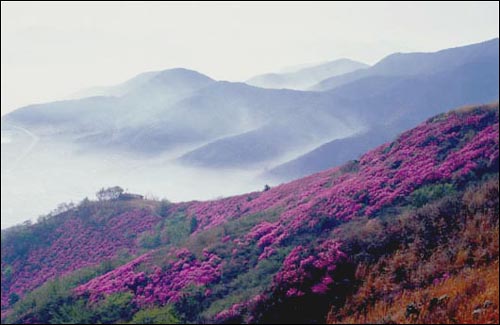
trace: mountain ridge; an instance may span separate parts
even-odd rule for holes
[[[356,72],[356,71],[336,77],[326,79],[309,89],[312,90],[321,91],[333,89],[341,85],[349,83],[368,76],[381,75],[412,75],[421,70],[434,73],[443,69],[447,69],[459,66],[470,57],[474,55],[479,56],[485,55],[498,57],[498,51],[499,38],[494,38],[490,40],[473,44],[445,49],[439,51],[431,52],[396,53],[386,56],[370,68]]]
[[[256,76],[249,79],[245,82],[251,85],[264,88],[283,89],[305,90],[322,80],[328,77],[331,77],[347,73],[357,70],[366,68],[369,66],[364,63],[345,58],[342,58],[302,68],[291,72],[273,73],[269,73]]]
[[[375,121],[367,132],[370,138],[365,140],[374,145],[378,145],[401,132],[418,124],[422,119],[455,106],[471,104],[482,101],[498,101],[498,58],[493,58],[473,60],[466,64],[442,73],[430,74],[422,76],[405,77],[385,76],[373,76],[364,78],[328,91],[363,119]],[[281,180],[288,180],[306,175],[311,172],[319,171],[322,163],[336,164],[345,161],[337,158],[356,159],[367,147],[363,143],[361,134],[342,139],[338,139],[325,143],[313,150],[283,164],[274,167],[266,174]],[[374,110],[369,110],[370,107],[378,107]],[[361,92],[365,96],[356,96]],[[449,95],[442,96],[443,92]]]

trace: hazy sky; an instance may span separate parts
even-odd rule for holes
[[[477,42],[498,37],[499,23],[499,2],[385,3],[273,3],[114,3],[25,3],[1,1],[1,115],[23,105],[62,98],[86,87],[117,83],[144,71],[180,67],[195,69],[216,79],[244,80],[256,74],[277,70],[285,66],[347,57],[373,64],[387,54],[398,51],[430,51]]]

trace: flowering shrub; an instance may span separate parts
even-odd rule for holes
[[[103,261],[114,258],[118,252],[123,251],[131,253],[136,252],[135,234],[139,234],[149,229],[158,222],[159,218],[150,214],[145,210],[131,210],[131,211],[116,215],[100,223],[95,224],[76,217],[68,218],[52,233],[47,234],[46,244],[35,247],[30,251],[25,259],[16,259],[11,264],[13,275],[8,287],[2,283],[2,306],[8,305],[8,297],[12,292],[21,296],[26,292],[30,291],[47,281],[57,276],[62,276],[78,269],[99,264]],[[4,267],[4,254],[8,254],[2,244],[2,270]]]
[[[499,145],[498,109],[478,108],[467,112],[456,111],[436,117],[401,135],[397,140],[374,149],[346,167],[338,167],[260,192],[256,192],[213,201],[170,204],[161,217],[149,210],[133,208],[121,213],[94,211],[89,218],[72,216],[73,210],[65,212],[69,217],[65,219],[35,245],[28,246],[24,253],[12,259],[11,244],[2,244],[2,307],[8,306],[9,295],[15,294],[20,297],[50,279],[111,259],[121,251],[136,254],[140,253],[141,239],[154,234],[161,219],[167,240],[160,239],[153,245],[141,245],[145,249],[155,249],[108,273],[93,279],[73,290],[77,297],[87,297],[92,303],[112,294],[125,292],[133,294],[133,302],[140,306],[176,303],[187,288],[193,286],[202,291],[205,299],[215,299],[235,288],[225,285],[241,273],[263,265],[269,266],[269,287],[285,299],[311,295],[316,297],[330,294],[336,283],[335,274],[337,266],[350,258],[342,251],[333,229],[343,223],[363,217],[375,217],[387,207],[409,202],[410,196],[416,189],[436,183],[459,183],[498,163]],[[255,299],[241,298],[231,301],[229,309],[217,313],[216,319],[220,321],[235,319],[263,298],[258,294]],[[258,220],[245,223],[244,231],[231,229],[228,225],[249,219]],[[251,219],[257,215],[267,216],[278,213],[276,218]],[[189,245],[199,239],[198,250]],[[156,247],[166,243],[168,248]],[[222,270],[229,265],[227,273]]]
[[[145,282],[146,277],[144,272],[135,272],[134,269],[139,265],[149,259],[149,254],[145,254],[138,258],[105,274],[90,281],[85,284],[78,287],[74,290],[78,294],[90,294],[90,301],[97,301],[99,297],[125,291],[130,288],[135,288]]]
[[[143,255],[127,264],[89,282],[76,288],[74,292],[78,295],[88,295],[91,301],[96,301],[107,295],[119,292],[130,291],[134,293],[136,302],[142,306],[155,303],[163,304],[173,302],[180,298],[183,289],[190,285],[203,286],[211,283],[215,281],[220,277],[221,269],[221,259],[216,255],[205,251],[203,260],[198,260],[185,248],[173,252],[177,259],[176,261],[170,261],[163,269],[155,265],[151,261],[151,255],[147,254]],[[153,271],[149,274],[135,271],[139,265],[143,268],[146,266]]]
[[[284,261],[281,271],[276,275],[274,280],[279,290],[285,292],[287,297],[301,296],[307,293],[324,294],[328,292],[330,286],[334,281],[331,274],[336,268],[338,263],[346,259],[347,256],[340,250],[340,243],[334,240],[328,240],[317,247],[313,248],[306,248],[302,246],[298,246],[291,251]]]
[[[264,192],[258,192],[215,201],[201,202],[192,202],[186,206],[188,215],[196,216],[203,230],[226,222],[232,219],[259,212],[279,208],[284,209],[279,221],[275,223],[265,222],[255,226],[245,240],[258,239],[259,246],[263,247],[279,243],[300,231],[314,228],[323,219],[334,219],[340,221],[347,221],[362,215],[372,216],[385,207],[404,199],[421,185],[438,181],[456,180],[474,170],[482,163],[491,164],[498,156],[498,111],[493,109],[481,108],[468,112],[452,112],[438,116],[403,134],[394,142],[384,145],[364,155],[357,166],[342,172],[342,168],[335,168],[276,187]]]
[[[244,314],[251,310],[260,304],[265,300],[264,296],[259,294],[255,296],[248,301],[243,303],[237,303],[233,305],[229,308],[220,312],[213,318],[216,323],[242,323],[243,314]],[[245,320],[245,323],[254,323],[254,319],[251,316]]]

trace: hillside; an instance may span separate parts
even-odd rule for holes
[[[27,224],[2,231],[2,318],[5,323],[24,322],[138,323],[185,322],[323,322],[327,319],[332,322],[381,309],[380,305],[408,291],[429,290],[430,285],[468,278],[465,269],[491,268],[498,262],[498,226],[499,116],[498,104],[462,108],[433,117],[389,142],[344,165],[262,191],[211,201],[174,203],[147,200],[83,202],[76,207],[31,225]],[[498,321],[498,301],[492,301],[484,315]],[[417,322],[419,316],[410,315],[408,319]]]

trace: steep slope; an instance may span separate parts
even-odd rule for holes
[[[270,73],[256,76],[246,81],[247,84],[259,87],[266,88],[283,89],[283,88],[299,90],[305,90],[315,85],[325,79],[363,69],[368,68],[368,65],[363,63],[347,59],[339,59],[336,60],[300,69],[296,71],[285,73]]]
[[[286,322],[323,321],[330,305],[341,307],[348,297],[359,285],[356,281],[356,266],[363,261],[382,261],[382,253],[391,254],[406,243],[419,242],[430,252],[435,252],[436,243],[450,245],[448,258],[455,259],[457,252],[452,250],[463,220],[472,220],[466,216],[472,213],[485,222],[475,221],[464,226],[482,225],[498,229],[498,186],[491,186],[498,182],[499,126],[498,104],[472,107],[439,115],[348,164],[266,190],[214,201],[171,204],[141,200],[135,201],[84,202],[76,208],[36,224],[6,230],[2,234],[2,309],[7,322],[122,322],[130,320],[144,323],[144,317],[165,313],[183,322],[217,321],[222,322]],[[487,246],[495,240],[484,240],[484,246],[474,246],[471,263],[488,263],[498,258],[498,246]],[[424,205],[455,193],[466,201],[466,209],[460,202],[451,206],[438,202],[441,212],[433,213]],[[422,285],[448,271],[455,272],[461,267],[441,263],[443,268],[434,271],[427,267],[418,280]],[[360,224],[367,224],[376,219],[383,227],[375,227],[377,240],[363,243],[371,238],[348,228],[361,229]],[[489,248],[488,255],[482,254],[474,247]],[[485,193],[481,197],[465,199],[472,193]],[[91,269],[70,272],[93,264]],[[467,189],[477,183],[481,190]],[[383,237],[391,228],[391,236]],[[111,264],[95,265],[111,260]],[[471,245],[466,240],[459,245]],[[59,280],[50,280],[65,275]]]
[[[479,58],[498,57],[499,49],[499,39],[496,38],[491,40],[475,44],[459,47],[447,49],[432,53],[398,53],[392,54],[384,58],[372,67],[338,76],[331,77],[320,82],[316,85],[310,88],[311,90],[322,91],[333,89],[340,86],[363,78],[375,76],[410,76],[430,74],[457,68],[465,64],[473,58]]]

